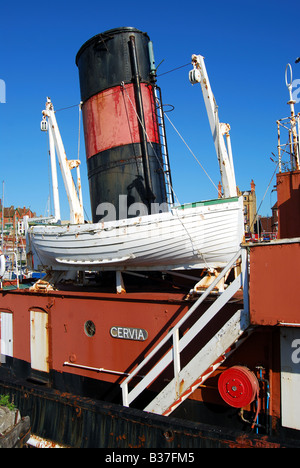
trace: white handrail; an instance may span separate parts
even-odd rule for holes
[[[231,261],[226,265],[220,274],[194,304],[184,316],[133,371],[121,384],[123,399],[123,404],[127,406],[146,388],[154,381],[157,377],[173,360],[175,377],[180,372],[180,353],[203,328],[233,295],[237,292],[240,287],[244,287],[244,306],[248,309],[247,268],[247,252],[245,248],[241,248],[233,257]],[[242,260],[242,269],[240,274],[221,295],[222,299],[219,307],[213,307],[211,311],[207,310],[186,334],[179,340],[179,330],[185,321],[189,318],[232,267],[241,256]],[[166,355],[155,364],[142,380],[128,393],[128,384],[157,353],[171,338],[173,341],[173,346]]]

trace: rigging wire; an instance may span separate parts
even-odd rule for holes
[[[79,113],[78,118],[78,143],[77,158],[78,164],[76,168],[77,178],[77,183],[76,185],[74,180],[74,184],[77,191],[77,195],[79,200],[80,205],[83,206],[82,194],[81,187],[81,179],[79,166],[80,162],[80,138],[81,120],[81,116],[82,102],[79,103],[78,109]]]
[[[139,117],[135,107],[128,93],[124,82],[122,82],[121,85],[125,91],[129,101],[134,111],[139,122],[142,127],[144,132],[151,147],[153,151],[155,156],[157,159],[163,173],[164,173],[164,171],[160,160],[156,152],[144,127]],[[180,203],[176,194],[172,186],[170,184],[170,187],[177,202],[180,206]]]
[[[159,77],[172,72],[177,71],[177,70],[191,65],[190,61],[189,63],[179,66],[166,72],[162,73],[158,75],[157,76]]]
[[[178,219],[182,226],[185,230],[190,240],[191,244],[194,254],[200,255],[208,268],[208,265],[206,261],[205,256],[197,246],[197,242],[193,239],[186,226],[182,218],[179,217],[179,214],[177,210],[174,210],[174,214]],[[129,101],[134,111],[139,122],[142,127],[148,141],[161,167],[161,168],[163,172],[163,168],[160,160],[149,138],[145,128],[144,127],[139,117],[135,107],[125,87],[125,83],[123,82],[122,81],[121,85],[125,91]],[[171,184],[169,184],[171,189],[178,204],[180,205],[180,203],[173,188]]]
[[[166,117],[187,148],[195,159],[215,188],[218,192],[218,188],[203,166],[195,155],[182,136],[172,122],[168,116],[166,115],[167,111],[163,111],[164,116]],[[55,112],[58,112],[69,109],[79,106],[79,120],[80,118],[81,110],[83,102],[80,102],[79,105],[77,104],[72,105],[62,108],[56,110]],[[161,74],[157,75],[159,77],[173,72],[186,67],[190,65],[190,61],[189,63],[184,64]],[[144,128],[144,131],[154,153],[160,165],[162,170],[163,170],[161,162],[153,146],[148,137],[146,130]],[[123,89],[126,93],[129,100],[135,112],[140,124],[142,125],[132,102],[128,94],[123,81],[121,85]],[[79,160],[80,140],[80,121],[79,123],[78,148],[78,158]],[[171,190],[178,204],[180,203],[176,194],[172,186],[170,185]],[[111,90],[112,95],[117,91]]]
[[[213,185],[216,189],[218,192],[218,188],[217,187],[205,169],[193,152],[184,139],[172,122],[168,116],[164,113],[165,116],[168,120],[176,132],[179,136],[190,152],[200,166],[207,176]]]
[[[82,100],[79,105],[79,117],[78,134],[78,151],[77,158],[79,161],[80,157],[80,137],[81,121],[81,117],[82,103],[83,105]]]
[[[63,108],[57,109],[56,108],[55,113],[58,112],[72,108],[76,107],[79,105],[77,104],[73,104],[75,105],[71,105]]]
[[[257,217],[262,204],[268,191],[272,181],[276,173],[279,163],[278,161],[275,168],[275,169],[271,178],[268,185],[264,195],[256,212],[251,225],[250,228],[250,232],[255,222],[258,221]]]
[[[189,63],[182,65],[170,70],[165,72],[158,75],[156,76],[158,77],[171,73],[178,70],[179,69],[186,67],[190,65],[190,61]],[[55,112],[58,112],[70,109],[79,106],[76,104],[68,106],[58,109],[56,109]],[[105,90],[110,93],[108,94],[113,94],[118,93],[118,90],[111,89],[109,90]],[[82,101],[80,104],[79,105],[82,105]]]
[[[138,161],[138,157],[134,143],[134,140],[130,123],[129,115],[126,103],[124,92],[125,87],[123,86],[121,86],[123,101],[125,109],[127,119],[128,129],[129,130],[132,147],[136,168],[137,174],[139,178],[140,174],[140,173]]]

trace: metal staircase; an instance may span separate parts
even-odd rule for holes
[[[124,406],[128,406],[156,381],[164,382],[164,373],[168,372],[168,382],[144,409],[146,411],[164,415],[168,415],[193,393],[196,388],[205,381],[236,348],[247,337],[244,333],[249,326],[248,283],[248,267],[247,252],[246,248],[241,248],[208,288],[197,300],[185,315],[133,371],[121,385]],[[199,317],[199,309],[217,285],[233,267],[237,272],[234,279],[228,286]],[[224,315],[222,308],[226,305],[241,287],[243,291],[243,309],[235,311],[229,317]],[[205,340],[208,335],[207,326],[211,327],[214,322],[217,328],[205,343]],[[172,369],[172,376],[170,379],[170,365]],[[187,327],[187,321],[193,325]],[[170,343],[169,349],[164,349]]]

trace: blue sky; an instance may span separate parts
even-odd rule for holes
[[[300,78],[300,64],[293,63],[300,54],[298,25],[300,14],[300,3],[274,0],[245,0],[172,2],[168,0],[161,2],[113,1],[109,2],[91,1],[7,2],[1,4],[0,51],[0,79],[6,83],[6,103],[0,103],[0,198],[2,194],[2,180],[5,180],[5,205],[28,206],[39,215],[46,214],[49,191],[49,171],[47,137],[40,130],[40,122],[46,98],[50,95],[56,110],[78,104],[80,100],[78,70],[75,64],[75,56],[82,44],[94,35],[115,27],[132,26],[148,33],[153,42],[156,63],[163,61],[158,70],[158,83],[162,90],[164,104],[173,104],[175,110],[168,115],[216,184],[220,179],[216,156],[200,86],[192,86],[188,79],[189,65],[171,73],[166,72],[189,63],[193,53],[204,55],[211,84],[219,109],[220,120],[231,124],[231,137],[237,184],[243,190],[250,189],[251,178],[256,183],[257,205],[261,202],[275,168],[270,156],[277,153],[276,119],[289,115],[288,94],[284,80],[285,67],[288,62],[292,63],[294,79]],[[216,190],[168,123],[167,134],[174,189],[181,203],[217,197]],[[77,158],[78,128],[78,109],[74,108],[56,113],[68,158]],[[85,211],[90,214],[90,207],[83,132],[80,153]],[[275,179],[260,210],[260,215],[269,215],[277,195],[271,192]],[[63,202],[63,216],[68,219],[68,208],[63,186],[60,191]],[[300,112],[300,104],[296,104],[295,111]]]

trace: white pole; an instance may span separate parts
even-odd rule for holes
[[[299,170],[300,168],[300,116],[298,113],[297,117],[298,129],[298,146],[297,163],[297,170]]]
[[[2,189],[2,229],[1,244],[1,248],[4,253],[4,182],[3,180]]]
[[[53,199],[54,207],[54,211],[55,221],[57,221],[61,219],[60,209],[59,194],[58,185],[57,172],[56,161],[55,148],[52,128],[50,124],[48,130],[49,134],[49,138],[50,158],[51,163],[52,183]]]
[[[72,161],[68,161],[66,155],[64,147],[57,123],[54,111],[53,106],[50,99],[48,97],[46,105],[46,109],[43,113],[43,115],[48,117],[49,128],[51,127],[54,142],[62,175],[69,203],[70,211],[70,224],[79,224],[84,222],[83,209],[78,198],[76,191],[75,185],[70,171],[71,167],[76,167],[80,164],[78,160]]]
[[[193,55],[192,58],[194,68],[189,75],[191,83],[200,82],[212,135],[214,142],[220,169],[224,194],[225,197],[232,197],[237,195],[235,176],[233,165],[227,152],[223,136],[222,125],[219,121],[218,112],[218,108],[210,84],[204,61],[204,57],[200,55]],[[228,130],[229,131],[228,124],[227,126]]]

